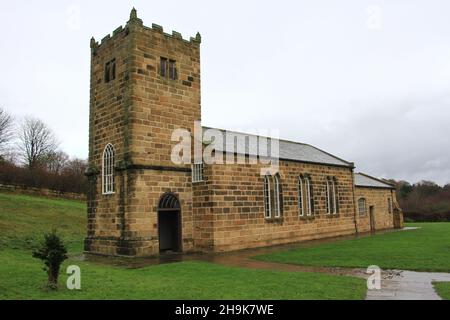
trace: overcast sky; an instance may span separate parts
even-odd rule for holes
[[[202,124],[231,130],[280,129],[280,137],[311,144],[356,164],[358,170],[377,176],[416,182],[423,179],[433,180],[441,184],[450,182],[450,21],[450,0],[381,0],[239,1],[97,1],[2,1],[0,13],[2,36],[0,43],[0,104],[19,119],[26,115],[37,116],[49,124],[62,142],[61,148],[71,155],[86,158],[88,150],[88,129],[90,36],[100,39],[128,21],[130,9],[135,6],[145,25],[161,24],[166,32],[178,31],[187,39],[200,31],[202,38]]]

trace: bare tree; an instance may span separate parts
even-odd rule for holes
[[[87,167],[87,160],[77,158],[73,158],[66,163],[65,167],[65,171],[67,171],[71,172],[75,175],[77,176],[84,177],[84,174]]]
[[[13,120],[12,116],[8,113],[4,109],[0,108],[0,157],[2,156],[13,136]]]
[[[41,165],[47,156],[55,152],[59,144],[54,134],[46,124],[38,119],[29,117],[24,119],[19,134],[19,149],[20,155],[23,161],[30,169],[34,169],[36,166]]]
[[[68,163],[69,161],[69,157],[65,152],[61,151],[53,151],[44,156],[42,161],[44,166],[46,167],[49,172],[57,174],[61,174],[61,173]]]

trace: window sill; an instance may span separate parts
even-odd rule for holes
[[[310,216],[306,215],[308,216],[302,215],[304,216],[299,216],[300,220],[313,220],[315,219],[315,215],[308,215]]]
[[[283,221],[283,217],[279,217],[275,218],[276,217],[273,217],[269,218],[265,218],[265,221],[268,223],[282,223]]]
[[[168,84],[170,82],[178,82],[178,78],[172,79],[168,76],[167,77],[163,76],[158,73],[158,79],[164,82],[166,83],[164,84]]]
[[[336,218],[340,218],[340,214],[339,213],[333,214],[326,213],[325,216],[327,218],[331,218],[329,219]]]
[[[102,193],[102,195],[106,196],[115,195],[115,192],[110,192],[106,193]]]

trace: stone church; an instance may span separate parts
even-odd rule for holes
[[[276,172],[261,174],[264,164],[253,161],[247,147],[244,152],[224,144],[214,148],[214,154],[223,154],[241,160],[231,164],[195,162],[175,164],[171,156],[175,143],[172,138],[175,129],[186,129],[194,139],[195,126],[201,119],[200,33],[186,41],[178,32],[165,33],[160,25],[146,27],[133,8],[126,26],[118,28],[99,43],[91,39],[90,107],[89,130],[89,166],[86,172],[89,180],[88,207],[88,231],[84,249],[89,253],[124,256],[149,256],[167,252],[219,252],[266,246],[394,228],[402,228],[402,213],[396,200],[394,187],[386,182],[361,173],[355,173],[353,164],[307,144],[282,140],[278,142],[278,167]],[[250,135],[235,132],[233,136],[246,140]],[[201,149],[209,144],[201,133]],[[209,128],[199,127],[204,132]]]

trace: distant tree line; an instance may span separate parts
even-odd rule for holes
[[[398,181],[389,180],[395,184],[398,202],[404,213],[405,221],[416,221],[420,222],[433,221],[450,221],[450,183],[442,187],[431,181],[423,181],[414,184],[404,181]]]
[[[86,193],[87,187],[87,180],[84,175],[87,164],[86,160],[75,158],[71,158],[59,148],[59,143],[57,138],[53,132],[44,122],[39,119],[31,117],[27,117],[18,123],[6,110],[0,108],[0,184],[15,185],[50,189],[63,192]]]

